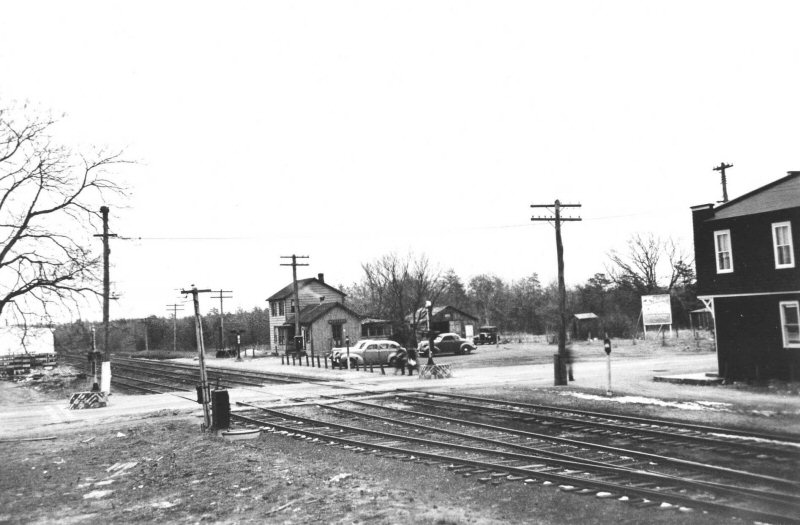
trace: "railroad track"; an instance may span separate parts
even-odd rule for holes
[[[489,407],[480,407],[477,400],[461,400],[463,412],[450,405],[435,407],[441,414],[420,411],[420,402],[440,395],[409,392],[403,395],[375,396],[369,401],[354,399],[329,399],[316,405],[285,407],[279,410],[238,403],[248,408],[246,412],[231,414],[232,419],[250,427],[260,427],[313,441],[324,445],[337,444],[357,452],[380,454],[404,459],[413,458],[430,465],[437,465],[486,483],[522,482],[557,486],[562,490],[624,500],[638,505],[693,509],[769,523],[800,523],[800,482],[794,473],[798,456],[797,442],[771,439],[769,444],[761,444],[761,470],[747,470],[734,461],[727,465],[682,458],[680,443],[667,447],[672,455],[658,454],[635,448],[627,449],[575,438],[577,432],[588,438],[610,432],[609,422],[621,422],[612,415],[595,413],[578,428],[567,428],[571,438],[563,437],[564,431],[554,428],[548,433],[525,430],[524,425],[538,426],[523,415],[516,426],[485,423],[486,417],[498,417]],[[725,456],[724,445],[716,442],[716,434],[723,429],[713,428],[708,437],[714,445],[714,459]],[[696,444],[705,432],[701,427],[692,424],[691,443]],[[762,437],[731,430],[740,439],[754,440]],[[648,420],[648,425],[667,425],[671,422]],[[605,420],[592,426],[591,417]],[[782,465],[788,456],[793,458],[789,466]],[[726,451],[741,451],[737,445]],[[496,405],[504,402],[491,400]]]
[[[113,371],[111,384],[112,388],[132,393],[162,393],[180,391],[194,391],[199,381],[198,365],[169,362],[170,361],[113,357],[112,361]],[[282,375],[248,370],[236,370],[210,366],[205,366],[209,384],[216,388],[259,387],[270,384],[298,383],[303,380]],[[86,359],[75,356],[60,356],[67,362],[84,369],[87,365]]]

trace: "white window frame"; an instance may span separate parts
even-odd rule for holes
[[[781,324],[781,331],[783,343],[783,348],[800,348],[800,342],[795,342],[791,343],[787,340],[786,321],[784,309],[785,306],[792,306],[798,310],[798,314],[800,315],[800,301],[780,301],[779,304]]]
[[[729,229],[725,230],[714,231],[714,243],[715,263],[717,274],[728,273],[733,273],[734,269],[732,251],[733,253],[731,233]],[[728,238],[730,268],[720,268],[720,260],[719,255],[720,255],[718,239],[725,234]]]
[[[772,224],[773,250],[774,251],[775,265],[775,269],[794,268],[795,266],[795,262],[791,224],[790,220],[785,222],[775,223]],[[787,227],[788,231],[788,242],[790,262],[782,264],[779,263],[779,253],[778,249],[779,247],[777,237],[777,229],[782,227]],[[780,245],[784,247],[788,245]]]

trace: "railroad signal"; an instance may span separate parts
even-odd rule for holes
[[[193,284],[190,290],[180,289],[183,295],[191,294],[193,298],[195,317],[195,328],[198,352],[201,385],[200,386],[202,397],[204,417],[204,424],[201,428],[205,431],[211,428],[211,419],[208,405],[209,401],[209,390],[204,359],[204,346],[203,339],[202,322],[200,314],[199,300],[198,293],[211,293],[212,289],[205,289],[199,290]]]

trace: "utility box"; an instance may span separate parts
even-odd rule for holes
[[[214,390],[211,392],[212,410],[212,427],[219,430],[224,429],[228,429],[230,426],[230,407],[229,394],[227,390],[221,389],[223,390]]]

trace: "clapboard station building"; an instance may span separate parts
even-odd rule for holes
[[[720,205],[705,204],[692,207],[695,257],[697,276],[698,296],[712,313],[716,339],[719,374],[729,380],[770,379],[800,380],[800,267],[798,263],[798,230],[800,226],[800,171],[791,171],[784,177]]]

